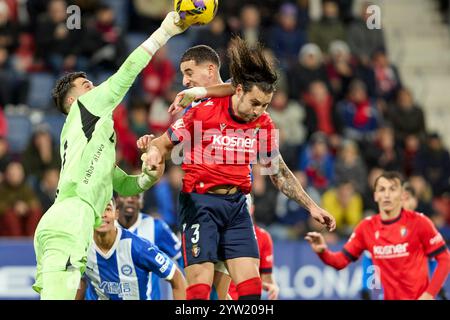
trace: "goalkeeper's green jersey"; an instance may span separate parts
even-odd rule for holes
[[[117,72],[104,82],[81,96],[72,104],[61,133],[61,140],[60,151],[62,164],[56,202],[73,197],[78,197],[89,204],[95,212],[96,226],[101,225],[101,216],[112,196],[114,180],[120,180],[124,173],[115,166],[115,150],[116,138],[113,125],[112,112],[121,101],[137,76],[150,60],[150,55],[143,48],[139,47],[131,54]]]

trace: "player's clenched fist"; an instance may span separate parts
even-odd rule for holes
[[[320,233],[316,232],[308,232],[305,238],[310,244],[314,252],[319,253],[321,253],[327,249],[327,246],[324,238]]]

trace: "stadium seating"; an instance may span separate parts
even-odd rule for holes
[[[29,141],[32,134],[32,125],[28,115],[7,115],[6,116],[8,123],[9,128],[7,137],[8,139],[10,151],[12,153],[19,153],[23,151],[26,147]]]
[[[65,117],[63,114],[58,113],[54,113],[46,114],[44,118],[44,122],[49,125],[50,132],[55,142],[55,143],[59,144],[60,140],[60,136],[63,125],[64,125]]]
[[[28,106],[32,108],[38,108],[45,109],[49,107],[50,105],[51,98],[50,94],[55,82],[54,76],[48,73],[32,73],[29,75],[30,85],[27,102]]]

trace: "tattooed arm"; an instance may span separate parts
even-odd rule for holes
[[[270,162],[272,167],[279,168],[274,172],[276,173],[269,175],[273,183],[277,188],[279,190],[289,198],[295,201],[309,211],[312,217],[317,221],[327,227],[329,231],[334,231],[336,224],[334,217],[329,213],[317,205],[310,197],[303,188],[300,183],[285,163],[281,155],[279,155]]]

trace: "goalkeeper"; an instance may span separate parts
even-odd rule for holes
[[[146,66],[156,51],[164,45],[171,37],[184,31],[187,27],[182,25],[178,13],[170,12],[156,31],[137,48],[133,51],[116,73],[96,88],[83,72],[70,73],[58,80],[52,94],[53,98],[58,109],[67,116],[61,135],[60,151],[62,162],[56,200],[42,218],[36,230],[34,242],[37,264],[36,281],[32,288],[41,294],[41,299],[75,299],[81,276],[85,269],[87,252],[93,237],[93,230],[102,223],[101,216],[112,195],[113,189],[122,195],[131,195],[138,194],[151,187],[163,173],[163,166],[149,168],[144,167],[141,175],[129,176],[115,165],[115,134],[113,126],[112,112],[121,101],[142,69]]]

